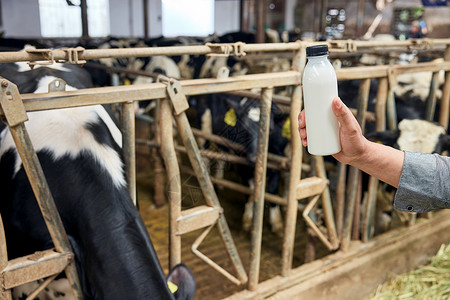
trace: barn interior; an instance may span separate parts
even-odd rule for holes
[[[445,0],[189,0],[21,0],[0,0],[0,76],[18,86],[26,111],[109,103],[124,135],[124,170],[131,196],[146,227],[165,276],[178,262],[188,266],[196,280],[195,299],[370,299],[375,296],[377,286],[393,276],[423,265],[442,245],[450,243],[450,217],[446,209],[418,214],[399,211],[392,206],[396,189],[357,169],[337,162],[332,156],[313,156],[302,146],[297,131],[297,116],[303,107],[302,76],[306,61],[305,50],[308,46],[326,44],[337,76],[339,95],[352,110],[367,139],[403,150],[448,156],[450,141],[447,134],[450,109],[450,2]],[[31,69],[68,62],[89,71],[93,86],[75,93],[49,87],[47,95],[37,96],[29,92],[22,93],[19,84],[9,77],[4,64],[26,61]],[[43,278],[24,266],[22,279],[9,277],[5,231],[0,237],[6,248],[0,250],[1,278],[13,287],[38,278],[48,279],[42,289],[57,276],[49,271]],[[13,96],[2,94],[0,115],[7,127],[11,127],[5,102]],[[427,129],[416,127],[422,120],[439,132],[434,140]],[[10,299],[9,286],[0,287],[0,298]],[[413,137],[412,147],[398,136],[402,133]],[[254,128],[246,123],[250,119],[256,122]],[[35,104],[44,99],[48,106]]]

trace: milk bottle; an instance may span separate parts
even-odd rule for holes
[[[329,155],[337,153],[341,150],[339,135],[339,128],[337,120],[332,110],[331,104],[333,98],[338,96],[336,72],[328,59],[328,45],[318,45],[305,48],[308,60],[303,75],[303,88],[306,124],[308,147],[308,153],[315,155]]]

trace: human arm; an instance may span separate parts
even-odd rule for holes
[[[334,98],[332,104],[332,109],[337,118],[339,125],[340,140],[342,149],[339,153],[333,155],[334,158],[345,164],[349,164],[395,187],[398,187],[402,171],[404,159],[404,152],[393,148],[372,142],[365,138],[357,121],[349,109],[339,98]],[[303,146],[307,146],[306,125],[304,111],[302,111],[299,116],[298,120],[299,124],[299,131]]]

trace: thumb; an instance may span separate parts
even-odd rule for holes
[[[347,128],[353,126],[356,120],[349,108],[345,105],[339,97],[335,97],[332,102],[332,109],[338,121],[342,127]]]

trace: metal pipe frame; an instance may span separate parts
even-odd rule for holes
[[[256,290],[258,285],[259,279],[260,262],[262,238],[263,217],[264,207],[264,198],[266,183],[267,159],[269,136],[270,116],[272,101],[273,88],[267,88],[262,90],[262,96],[260,104],[260,114],[256,162],[255,163],[255,186],[253,196],[253,216],[251,233],[250,270],[249,268],[248,289],[251,290]]]
[[[291,148],[292,148],[290,173],[289,182],[289,190],[287,196],[287,203],[285,222],[285,227],[281,260],[281,272],[282,276],[287,276],[291,270],[294,250],[295,230],[297,220],[298,204],[296,196],[297,192],[296,187],[301,178],[302,147],[300,138],[298,134],[291,134]],[[290,112],[291,128],[291,133],[294,133],[298,131],[298,116],[303,105],[303,98],[301,86],[299,85],[294,88],[291,99],[291,108]],[[306,48],[304,47],[297,52],[293,62],[293,68],[301,74],[306,64]]]
[[[160,115],[159,120],[161,146],[161,150],[160,152],[163,158],[167,173],[168,181],[168,189],[167,191],[169,207],[169,250],[169,268],[172,269],[177,264],[181,262],[181,235],[177,235],[177,220],[181,214],[182,203],[181,182],[180,172],[179,168],[178,161],[174,147],[173,137],[172,114],[170,104],[168,100],[162,100],[160,109],[157,113]]]
[[[179,46],[173,47],[153,47],[110,49],[85,49],[80,47],[67,49],[39,49],[39,51],[15,52],[0,52],[0,63],[25,61],[36,62],[48,61],[81,63],[84,60],[94,60],[102,58],[146,57],[162,55],[170,56],[189,55],[196,55],[223,54],[226,50],[222,47],[215,47],[213,43],[208,45]],[[331,52],[354,52],[361,49],[380,48],[394,48],[421,49],[427,50],[437,46],[450,46],[450,39],[424,39],[411,39],[403,41],[364,41],[342,40],[322,42],[307,42],[299,41],[287,43],[273,43],[269,44],[263,43],[247,44],[239,42],[243,53],[254,52],[265,52],[296,51],[304,47],[320,44],[327,44]],[[219,44],[226,45],[225,48],[233,47],[234,44]],[[70,50],[71,49],[76,49],[76,55]]]

